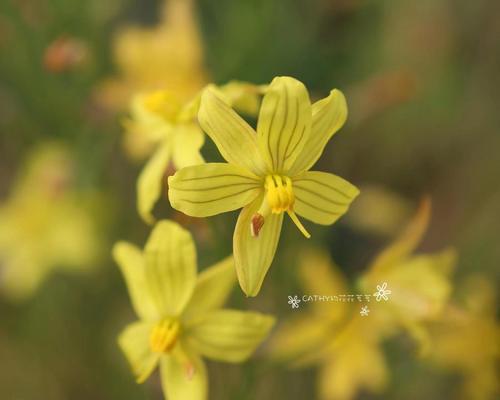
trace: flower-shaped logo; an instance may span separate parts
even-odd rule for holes
[[[368,316],[370,311],[368,307],[369,306],[363,306],[360,311],[360,315],[363,316]]]
[[[293,296],[288,296],[289,302],[288,300],[288,304],[290,304],[292,308],[299,308],[299,304],[301,301],[298,297],[297,295]]]
[[[389,300],[388,295],[389,295],[393,292],[389,289],[387,289],[387,283],[385,282],[381,285],[377,285],[377,291],[373,294],[376,298],[376,301],[379,302],[383,299],[384,301],[388,301]]]

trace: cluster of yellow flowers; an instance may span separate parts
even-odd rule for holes
[[[176,171],[168,180],[168,196],[172,207],[190,216],[205,217],[242,208],[234,233],[233,256],[206,270],[196,279],[196,255],[190,234],[173,221],[162,220],[155,225],[143,252],[128,243],[116,243],[113,254],[123,272],[134,308],[141,321],[129,325],[120,336],[119,343],[131,365],[138,382],[143,382],[159,363],[164,393],[170,399],[203,399],[207,397],[207,376],[201,356],[231,362],[239,362],[247,359],[269,332],[274,323],[273,317],[256,313],[220,309],[237,279],[247,296],[257,296],[276,251],[285,212],[306,237],[310,236],[297,215],[319,224],[330,225],[343,215],[360,191],[337,175],[309,170],[318,159],[329,139],[341,128],[347,117],[346,100],[340,91],[333,89],[329,96],[312,104],[305,86],[292,77],[278,77],[265,87],[237,81],[220,86],[200,84],[199,92],[193,94],[191,88],[179,91],[173,83],[156,77],[176,80],[176,75],[143,71],[136,74],[133,68],[123,68],[122,87],[129,87],[135,76],[148,76],[152,84],[138,83],[137,93],[131,97],[130,115],[125,121],[125,148],[134,158],[152,155],[139,176],[137,186],[137,202],[139,215],[149,224],[155,223],[152,211],[163,191],[165,174]],[[167,17],[164,26],[125,37],[129,44],[120,46],[134,52],[164,43],[166,47],[181,30],[194,41],[189,47],[199,52],[198,40],[187,9],[192,6],[189,2],[170,1],[167,15],[183,16],[174,22]],[[204,142],[204,130],[212,140],[227,163],[206,163],[199,151]],[[199,57],[191,54],[179,68],[179,80],[186,71],[201,70]],[[256,132],[233,108],[250,116],[259,113]],[[165,57],[165,52],[146,52],[145,59],[152,55]],[[166,61],[170,68],[181,61],[176,57]],[[204,82],[205,73],[199,73],[194,82]]]
[[[120,75],[104,82],[97,91],[99,102],[117,111],[127,106],[128,114],[122,121],[124,132],[123,149],[131,159],[145,163],[137,179],[137,213],[152,230],[143,249],[122,240],[114,245],[112,254],[122,273],[137,320],[124,328],[117,339],[138,383],[144,383],[159,366],[162,389],[168,400],[204,400],[208,398],[208,376],[204,358],[232,363],[245,362],[268,337],[276,322],[274,315],[223,308],[237,282],[246,297],[257,297],[277,251],[285,213],[304,237],[311,238],[305,220],[321,225],[332,225],[346,213],[361,191],[348,181],[331,173],[312,170],[332,136],[342,128],[349,114],[343,92],[333,88],[325,98],[312,102],[304,83],[290,76],[279,76],[264,85],[234,80],[221,85],[213,84],[203,65],[203,51],[190,0],[167,1],[159,25],[153,28],[126,28],[116,37],[115,56]],[[454,299],[451,275],[458,256],[452,248],[424,255],[416,252],[429,224],[431,204],[426,198],[401,234],[366,267],[352,286],[325,250],[309,247],[299,250],[298,274],[305,293],[329,296],[341,293],[360,296],[390,287],[391,301],[372,301],[362,314],[356,301],[316,302],[278,325],[265,352],[270,360],[297,368],[319,366],[318,399],[352,400],[362,390],[380,394],[389,381],[389,371],[383,349],[384,342],[401,334],[412,339],[417,357],[429,360],[429,364],[464,375],[461,393],[467,399],[487,400],[497,393],[496,363],[499,353],[499,330],[495,312],[495,291],[491,284],[480,277],[466,277],[461,299]],[[92,267],[99,252],[96,218],[92,217],[92,194],[77,189],[69,151],[53,143],[37,150],[28,160],[6,201],[0,204],[0,292],[12,300],[26,299],[56,267],[80,271]],[[192,235],[176,221],[155,218],[154,206],[166,195],[173,209],[191,217],[204,218],[241,209],[235,224],[231,254],[198,274],[197,255]],[[351,221],[359,226],[393,232],[408,208],[391,198],[384,209],[384,194],[373,190]],[[201,152],[207,134],[226,162],[206,162]],[[366,220],[362,212],[373,214],[370,195],[379,209]],[[257,118],[255,128],[245,118]]]
[[[193,17],[191,0],[168,1],[161,24],[153,29],[129,29],[118,37],[116,57],[123,76],[105,83],[100,97],[115,105],[127,98],[131,99],[129,116],[125,121],[124,149],[134,159],[148,159],[137,181],[137,211],[146,223],[155,225],[143,252],[125,241],[115,245],[113,254],[123,273],[134,309],[140,321],[130,324],[119,337],[119,344],[130,363],[137,381],[144,382],[159,363],[164,394],[170,400],[207,399],[207,373],[202,357],[229,362],[241,362],[248,358],[266,337],[274,324],[274,318],[260,313],[221,309],[237,279],[246,296],[257,296],[277,250],[285,212],[305,238],[311,236],[299,217],[323,225],[331,225],[345,213],[360,191],[347,181],[331,173],[310,171],[321,155],[328,141],[347,120],[347,105],[343,94],[334,88],[326,98],[312,103],[304,84],[291,77],[276,77],[268,86],[236,81],[223,85],[208,84],[209,75],[203,68],[202,46]],[[351,303],[340,303],[334,311],[324,303],[314,303],[311,311],[281,324],[271,342],[268,353],[271,359],[290,362],[294,366],[322,365],[319,383],[319,398],[324,399],[351,399],[362,389],[380,393],[387,383],[388,371],[381,346],[386,339],[405,332],[415,339],[420,357],[430,357],[439,365],[449,365],[471,376],[468,385],[480,384],[487,397],[494,389],[494,358],[479,345],[478,356],[472,361],[465,359],[457,346],[439,345],[463,339],[453,327],[477,318],[477,310],[466,311],[449,303],[452,287],[449,277],[457,256],[451,248],[435,254],[414,255],[429,222],[430,202],[425,200],[414,218],[398,239],[377,257],[359,279],[355,289],[360,293],[373,291],[380,282],[390,282],[393,301],[373,304],[373,315],[365,319]],[[193,217],[207,217],[241,208],[234,231],[232,255],[196,276],[196,255],[191,235],[176,223],[165,219],[155,224],[153,208],[168,187],[168,200],[174,209]],[[306,292],[327,294],[347,292],[349,284],[324,251],[308,249],[301,259],[299,273]],[[215,144],[226,163],[207,163],[199,151],[204,143],[204,131]],[[491,312],[483,330],[492,347],[498,336],[498,329]],[[477,383],[482,378],[474,371],[479,362],[490,367],[489,378]],[[258,118],[255,131],[236,111]],[[443,320],[443,311],[450,307],[456,311]],[[467,340],[475,332],[464,331]]]
[[[339,303],[334,313],[331,306],[327,306],[323,303],[313,303],[312,311],[282,325],[273,339],[271,356],[278,361],[291,361],[296,367],[319,363],[323,366],[319,382],[321,398],[330,399],[352,399],[360,389],[381,391],[387,383],[388,373],[381,346],[383,340],[406,331],[418,342],[420,355],[425,356],[430,352],[429,336],[425,323],[436,319],[445,305],[451,292],[451,285],[448,277],[455,259],[454,251],[450,249],[435,254],[417,255],[412,254],[418,245],[426,228],[429,216],[429,202],[425,200],[417,214],[397,240],[377,256],[359,279],[357,286],[359,293],[372,293],[378,282],[390,282],[391,301],[370,302],[370,318],[363,317],[354,303]],[[299,271],[307,293],[347,293],[347,282],[339,270],[323,252],[317,250],[303,255]]]
[[[257,313],[219,310],[227,296],[237,275],[242,290],[249,296],[257,295],[275,255],[285,212],[306,237],[311,237],[296,214],[319,224],[331,224],[344,214],[359,191],[347,181],[333,174],[308,170],[320,156],[328,140],[345,122],[347,114],[345,97],[336,89],[326,98],[311,104],[307,90],[302,83],[291,77],[276,77],[266,88],[236,82],[220,88],[210,84],[184,108],[172,108],[171,97],[164,91],[156,91],[132,100],[132,122],[161,137],[160,147],[147,164],[138,180],[138,210],[147,222],[155,222],[150,211],[161,192],[168,161],[172,158],[177,172],[168,178],[168,196],[172,207],[190,216],[205,217],[242,208],[234,233],[233,256],[206,271],[196,280],[196,258],[191,237],[188,232],[172,221],[165,220],[157,222],[143,252],[129,244],[119,242],[114,249],[114,255],[123,272],[135,310],[141,321],[130,325],[120,336],[119,342],[131,365],[138,382],[144,381],[159,362],[165,395],[170,399],[206,399],[206,372],[199,355],[223,361],[238,362],[246,359],[267,335],[275,318]],[[250,103],[260,91],[264,92],[256,131],[233,110],[234,94],[240,100],[249,95]],[[202,142],[202,128],[214,142],[227,163],[205,163],[199,152]]]

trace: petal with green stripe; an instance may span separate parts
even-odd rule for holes
[[[310,134],[312,113],[310,100],[305,86],[299,81],[290,77],[277,77],[270,84],[263,99],[258,121],[257,130],[258,141],[261,152],[267,156],[273,172],[281,173],[287,171],[293,164],[295,160],[302,150]]]
[[[169,199],[172,207],[188,215],[198,217],[206,217],[241,208],[251,202],[262,190],[262,183],[259,178],[241,167],[223,163],[210,163],[203,165],[188,167],[179,171],[173,176],[169,177]]]
[[[333,223],[347,211],[351,203],[359,193],[358,189],[347,181],[333,174],[323,172],[309,171],[298,176],[293,179],[293,188],[295,195],[295,203],[294,208],[297,213],[303,217],[318,224],[325,225],[329,225]]]
[[[314,103],[312,107],[312,125],[311,132],[300,154],[297,158],[289,174],[294,175],[310,169],[320,157],[326,145],[331,138],[344,124],[347,118],[348,113],[346,100],[342,92],[334,88],[329,96]]]

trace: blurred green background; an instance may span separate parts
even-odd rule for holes
[[[430,252],[451,245],[457,247],[460,259],[453,279],[457,282],[474,272],[499,285],[500,178],[500,2],[493,0],[306,0],[197,0],[195,8],[202,36],[205,64],[212,81],[222,83],[235,79],[267,84],[276,75],[291,75],[303,81],[315,97],[324,97],[333,86],[345,92],[350,109],[347,124],[328,145],[316,169],[334,172],[362,188],[375,185],[398,195],[413,208],[425,193],[433,198],[433,218],[422,249]],[[130,25],[153,26],[159,23],[161,2],[150,0],[0,0],[0,203],[7,198],[26,157],[37,145],[56,140],[64,142],[74,153],[78,188],[98,192],[104,199],[96,217],[100,222],[101,257],[94,271],[82,277],[58,272],[50,276],[30,299],[20,303],[0,300],[0,399],[158,399],[162,396],[156,376],[144,385],[136,385],[116,342],[116,334],[134,317],[121,276],[110,255],[112,243],[121,238],[142,245],[149,231],[135,211],[135,180],[142,165],[129,161],[121,148],[123,110],[111,110],[100,103],[95,93],[104,80],[119,74],[113,54],[114,38],[121,27]],[[259,359],[259,355],[241,367],[209,362],[212,399],[315,399],[315,370],[292,371]],[[359,394],[359,399],[455,399],[457,375],[434,369],[411,356],[412,345],[403,341],[386,347],[392,378],[384,395]],[[382,233],[364,229],[345,217],[332,227],[312,227],[313,243],[327,248],[348,277],[355,278],[397,230]],[[280,319],[291,315],[286,296],[301,291],[295,275],[295,244],[304,241],[288,221],[285,225],[279,251],[259,297],[245,300],[238,288],[234,290],[230,305],[275,313]],[[196,237],[201,269],[230,253],[236,212],[201,221],[184,220]],[[77,56],[69,61],[58,59],[57,44],[62,37],[77,44]],[[218,159],[214,145],[208,142],[202,150],[208,160]],[[174,215],[164,200],[155,213],[162,218]]]

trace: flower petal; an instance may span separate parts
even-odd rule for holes
[[[130,243],[124,242],[118,242],[113,248],[113,256],[119,267],[124,277],[133,307],[138,317],[144,320],[156,320],[159,316],[159,312],[150,295],[145,275],[144,257],[140,249]]]
[[[176,316],[180,314],[191,297],[196,281],[196,253],[190,233],[172,221],[162,220],[156,225],[151,234],[145,247],[146,277],[150,292],[152,297],[163,316]]]
[[[215,143],[219,151],[227,162],[247,169],[258,175],[262,175],[266,170],[266,166],[258,148],[256,135],[254,130],[217,94],[216,90],[209,87],[202,94],[200,109],[198,116],[200,124],[203,129]]]
[[[251,236],[251,221],[253,216],[258,210],[264,196],[260,196],[241,211],[236,224],[233,240],[233,249],[235,260],[235,265],[238,278],[241,287],[247,296],[257,296],[265,276],[273,260],[276,249],[278,245],[283,219],[283,213],[277,214],[272,214],[266,218],[258,237]]]
[[[273,317],[253,312],[246,312],[231,310],[216,310],[202,317],[198,320],[188,325],[186,335],[190,346],[196,351],[209,358],[222,361],[233,362],[241,362],[248,358],[262,341],[267,336],[275,321]]]
[[[230,294],[236,282],[236,276],[233,256],[230,256],[200,273],[198,277],[198,280],[192,296],[183,314],[183,318],[187,320],[192,317],[220,308],[225,302],[227,298]]]
[[[277,329],[270,340],[268,353],[271,359],[281,362],[288,362],[295,361],[304,355],[323,346],[326,341],[331,338],[332,332],[330,321],[304,312],[303,314],[294,317],[282,323]]]
[[[273,172],[281,173],[290,169],[309,137],[311,128],[311,105],[306,88],[300,81],[290,77],[277,77],[270,84],[263,99],[258,121],[257,130],[258,143],[262,152],[267,155]]]
[[[167,168],[170,157],[170,145],[165,141],[159,148],[153,156],[147,163],[140,174],[137,183],[137,205],[139,214],[147,224],[153,224],[155,220],[151,212],[155,204],[158,200],[160,198],[163,185],[163,176]]]
[[[378,345],[367,340],[359,339],[357,336],[342,348],[339,347],[338,351],[326,362],[320,372],[319,381],[319,388],[320,398],[343,399],[350,399],[355,398],[358,393],[362,389],[368,390],[377,393],[381,392],[387,383],[388,377],[387,367],[383,353]]]
[[[343,93],[336,89],[331,91],[329,96],[316,102],[312,106],[312,123],[311,132],[300,154],[297,158],[291,170],[290,175],[294,175],[301,172],[309,170],[316,162],[320,157],[326,145],[331,138],[344,124],[348,114],[346,101]]]
[[[210,216],[240,208],[251,202],[259,193],[262,189],[262,184],[257,177],[240,167],[222,163],[209,163],[207,164],[184,168],[168,179],[169,187],[169,199],[172,207],[190,216],[203,217]]]
[[[325,251],[309,249],[300,253],[299,276],[299,281],[306,294],[335,295],[348,293],[348,288],[346,280],[341,271]],[[323,320],[327,320],[329,324],[341,322],[348,315],[350,308],[347,302],[342,302],[337,305],[335,314],[331,312],[331,305],[327,302],[312,302],[313,312],[320,316]]]
[[[249,115],[257,115],[259,108],[261,95],[263,91],[263,87],[251,83],[234,80],[217,88],[226,102],[239,112]]]
[[[381,273],[388,268],[410,255],[418,246],[427,228],[429,222],[431,206],[430,199],[424,198],[422,201],[416,214],[409,223],[405,229],[394,242],[383,251],[380,254],[375,260],[370,269],[371,274],[376,274]]]
[[[162,357],[160,366],[161,380],[162,388],[166,399],[171,400],[206,400],[208,397],[208,381],[206,368],[203,360],[199,357],[194,355],[190,355],[190,359],[192,371],[180,362],[174,355]]]
[[[370,283],[375,284],[375,279],[387,281],[391,291],[392,307],[397,310],[396,316],[405,316],[409,319],[430,320],[439,316],[451,293],[452,287],[446,270],[451,269],[455,262],[456,254],[451,248],[439,253],[414,256],[400,263],[386,272],[383,276],[367,274],[371,279]],[[400,299],[406,299],[401,304]]]
[[[127,326],[121,333],[118,338],[118,342],[121,349],[125,355],[131,367],[137,382],[140,383],[144,382],[150,375],[153,371],[158,363],[160,355],[151,351],[149,343],[150,334],[154,324],[143,322],[136,322]]]
[[[345,180],[333,174],[313,171],[309,171],[293,178],[293,186],[296,199],[295,204],[295,211],[300,215],[320,225],[329,225],[333,223],[348,210],[349,205],[360,192],[357,188]]]
[[[200,149],[204,142],[204,135],[198,124],[194,123],[178,124],[173,130],[171,135],[173,151],[172,152],[173,163],[176,169],[178,170],[185,167],[204,163],[204,159],[200,153]]]

